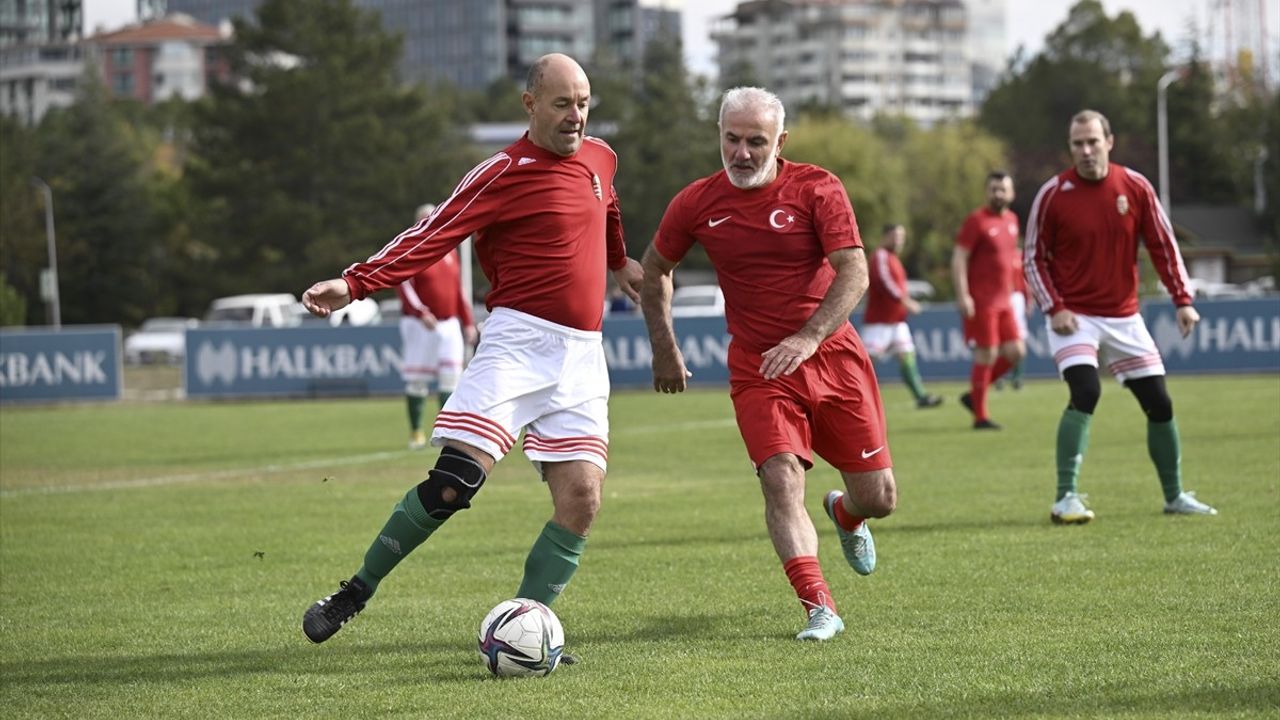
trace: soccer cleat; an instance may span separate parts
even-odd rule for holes
[[[831,490],[824,499],[824,508],[835,526],[846,561],[860,575],[869,575],[876,567],[876,554],[874,540],[868,525],[865,520],[853,531],[845,530],[836,519],[835,503],[842,501],[843,493],[837,490]]]
[[[943,399],[941,396],[933,395],[925,395],[917,401],[917,408],[924,409],[936,407],[943,403]]]
[[[975,420],[973,424],[973,430],[1001,430],[1003,426],[989,419],[983,419],[981,420]]]
[[[307,610],[303,619],[303,632],[312,643],[321,643],[328,639],[364,609],[367,600],[371,595],[366,584],[354,576],[350,581],[341,581],[339,591],[318,601]]]
[[[973,412],[972,397],[970,392],[965,392],[959,397],[959,401],[963,407],[967,409],[972,414]]]
[[[1083,500],[1088,496],[1069,491],[1063,498],[1054,503],[1051,509],[1051,520],[1056,524],[1082,524],[1087,523],[1095,517],[1094,513],[1085,506]]]
[[[419,450],[424,449],[427,445],[427,439],[425,433],[421,430],[412,431],[411,437],[408,443],[408,448],[411,450]]]
[[[1166,503],[1164,509],[1164,514],[1210,515],[1218,515],[1218,510],[1196,499],[1194,492],[1182,492],[1173,500]]]
[[[808,613],[808,620],[805,628],[795,636],[797,640],[812,640],[821,641],[828,640],[844,630],[844,624],[841,618],[832,610],[824,605],[810,609]]]

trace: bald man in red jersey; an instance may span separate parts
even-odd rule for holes
[[[308,608],[302,628],[311,642],[324,642],[363,609],[382,579],[458,510],[466,509],[496,462],[511,451],[523,430],[523,452],[540,472],[551,493],[554,512],[527,557],[517,596],[551,604],[563,591],[576,570],[600,502],[607,457],[609,384],[601,337],[607,270],[636,302],[643,271],[637,262],[626,257],[614,180],[618,159],[607,143],[584,134],[591,101],[590,84],[580,65],[566,55],[550,54],[532,64],[522,102],[530,123],[527,134],[468,173],[447,200],[364,262],[353,264],[338,278],[318,283],[304,293],[303,304],[319,317],[380,289],[393,287],[445,257],[470,234],[491,289],[485,301],[490,311],[476,354],[435,421],[431,442],[443,448],[427,479],[408,491],[370,546],[358,571],[334,593]]]
[[[655,391],[682,393],[689,375],[674,337],[670,311],[674,269],[694,243],[702,245],[716,270],[725,296],[731,393],[738,425],[764,494],[766,525],[779,560],[807,615],[806,626],[795,636],[801,640],[829,640],[845,628],[817,558],[817,533],[804,506],[805,474],[817,453],[840,471],[846,488],[828,493],[823,504],[836,526],[847,562],[861,575],[875,569],[875,549],[866,518],[887,516],[896,506],[896,491],[881,401],[872,364],[848,318],[867,286],[867,264],[852,207],[840,179],[818,166],[783,161],[779,154],[786,139],[784,106],[776,96],[761,88],[735,88],[725,93],[720,110],[720,143],[724,170],[690,184],[673,199],[642,262],[646,276],[641,301],[652,344]]]

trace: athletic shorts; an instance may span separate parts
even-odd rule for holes
[[[864,325],[859,333],[866,351],[873,357],[879,358],[889,354],[897,354],[914,352],[915,348],[911,332],[906,322],[892,323],[876,323]]]
[[[425,383],[438,380],[440,390],[451,393],[456,387],[458,375],[462,370],[464,342],[460,321],[456,317],[437,321],[435,329],[428,329],[419,318],[405,316],[400,318],[400,330],[402,342],[402,358],[401,373],[405,383]]]
[[[766,381],[760,376],[761,355],[730,344],[728,359],[732,399],[738,424],[750,458],[757,469],[771,457],[780,453],[794,453],[807,468],[812,467],[814,452],[842,472],[866,472],[892,467],[883,409],[872,361],[861,347],[851,326],[846,326],[824,342],[794,373]]]
[[[1018,328],[1013,309],[1007,306],[999,309],[978,309],[972,317],[963,319],[964,335],[967,343],[970,347],[993,348],[1007,342],[1017,341],[1023,337]]]
[[[1021,292],[1014,291],[1010,297],[1010,306],[1013,312],[1015,321],[1018,328],[1018,335],[1019,339],[1025,339],[1028,335],[1028,330],[1026,308],[1026,296]]]
[[[1078,330],[1067,337],[1053,332],[1047,319],[1049,346],[1060,375],[1069,367],[1087,365],[1097,368],[1104,364],[1109,372],[1120,382],[1144,377],[1165,375],[1165,369],[1157,347],[1140,314],[1117,318],[1076,314]]]
[[[450,438],[479,448],[498,461],[513,449],[522,430],[524,454],[541,473],[541,462],[587,461],[607,470],[609,378],[600,333],[569,328],[510,308],[496,308],[486,320],[477,351],[462,375],[457,388],[436,417],[431,440],[437,447]]]

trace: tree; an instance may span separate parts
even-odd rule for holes
[[[215,87],[197,112],[189,180],[203,220],[192,235],[215,252],[216,273],[208,295],[255,291],[299,291],[318,278],[330,277],[354,260],[370,255],[411,223],[417,205],[447,197],[457,179],[477,160],[455,118],[455,93],[401,86],[394,75],[401,50],[400,38],[385,33],[376,14],[355,8],[350,0],[267,0],[259,7],[255,21],[235,20],[235,40],[227,51],[237,83]]]
[[[35,171],[35,133],[8,116],[0,116],[0,283],[7,289],[0,299],[0,312],[6,325],[39,322],[38,318],[27,318],[27,308],[37,309],[39,270],[47,265],[47,258],[41,201],[32,185],[32,176]]]

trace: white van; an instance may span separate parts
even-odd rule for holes
[[[205,323],[216,324],[233,324],[250,325],[256,327],[290,327],[300,324],[304,309],[295,296],[288,293],[263,294],[249,294],[225,297],[213,300],[204,318]]]

